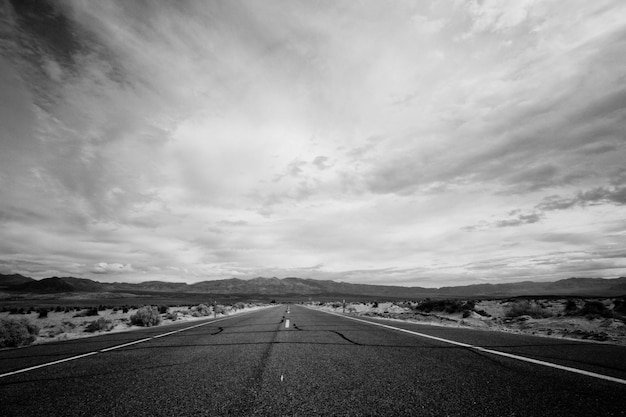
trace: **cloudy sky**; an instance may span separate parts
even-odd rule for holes
[[[18,1],[0,0],[0,273],[19,273],[34,277],[74,275],[104,281],[166,280],[191,282],[234,277],[293,276],[354,282],[434,287],[488,282],[545,281],[577,276],[614,278],[626,272],[626,1],[534,1],[356,1],[350,0],[290,1]]]

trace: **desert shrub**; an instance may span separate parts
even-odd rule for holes
[[[192,307],[192,316],[195,317],[209,316],[211,313],[211,308],[204,304],[199,304],[198,306],[194,307]]]
[[[464,310],[474,310],[475,306],[475,301],[473,300],[468,300],[463,303],[461,307]]]
[[[85,326],[85,331],[87,332],[106,331],[110,330],[113,326],[111,321],[110,320],[106,320],[104,317],[100,317],[99,319],[92,321]]]
[[[62,327],[64,327],[70,329],[74,329],[76,326],[77,325],[68,320],[63,320],[62,323]]]
[[[527,300],[520,300],[509,305],[507,310],[505,311],[505,315],[512,318],[527,315],[535,319],[540,318],[545,318],[553,316],[551,312]]]
[[[613,317],[612,311],[607,308],[601,301],[587,301],[581,309],[578,314],[584,316],[589,319],[604,317],[605,318],[609,318]]]
[[[372,308],[377,308],[379,307],[379,303],[376,301],[375,300],[372,304]]]
[[[165,318],[169,320],[176,321],[179,317],[179,315],[177,311],[173,311],[166,313]]]
[[[625,315],[626,315],[626,299],[616,299],[615,301],[614,299],[613,311],[620,314]]]
[[[444,312],[452,314],[462,312],[469,311],[473,309],[476,304],[472,301],[463,302],[458,300],[433,300],[427,299],[412,308],[416,310],[428,313],[431,312]]]
[[[491,317],[491,315],[484,310],[480,309],[475,309],[474,311],[478,314],[484,317]]]
[[[165,305],[160,305],[158,308],[160,314],[166,314],[168,312],[169,306]]]
[[[226,312],[226,307],[222,305],[217,305],[217,304],[213,307],[215,315],[216,314],[225,314]]]
[[[83,317],[94,316],[98,316],[98,308],[96,307],[92,307],[80,311],[72,316],[75,317]]]
[[[41,308],[38,310],[39,316],[38,314],[38,318],[47,318],[48,314],[48,309],[46,308]]]
[[[122,313],[128,313],[129,309],[127,306],[123,306],[125,307],[122,307]]]
[[[578,307],[576,301],[572,299],[568,299],[564,304],[564,312],[569,315],[575,314],[578,310]]]
[[[25,318],[16,320],[2,318],[0,321],[0,347],[15,347],[29,345],[34,341],[39,332],[39,327],[33,324]]]
[[[161,320],[157,307],[149,306],[145,306],[138,309],[136,313],[130,316],[131,324],[136,325],[149,327],[155,325],[160,324]]]
[[[240,310],[245,308],[245,303],[241,302],[237,302],[231,307],[235,310]]]

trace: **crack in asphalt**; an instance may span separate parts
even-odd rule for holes
[[[357,345],[361,345],[361,344],[350,339],[343,334],[337,331],[332,330],[331,332],[336,334],[345,340],[352,344]]]

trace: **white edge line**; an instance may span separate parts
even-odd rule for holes
[[[80,359],[89,356],[110,351],[121,348],[155,339],[176,333],[188,330],[207,325],[243,315],[252,313],[259,310],[254,310],[252,311],[209,321],[162,334],[111,347],[78,355],[42,364],[5,373],[0,375],[0,378],[22,373],[57,364],[69,361]]]
[[[477,350],[483,352],[531,363],[566,371],[596,378],[626,385],[626,380],[601,374],[561,365],[512,354],[455,341],[417,332],[401,328],[391,326],[380,323],[365,320],[339,314],[322,310],[315,310],[333,315],[361,322],[386,328],[411,334],[430,339],[463,347]]]
[[[76,356],[55,361],[38,365],[2,374],[0,374],[0,378],[29,371],[56,364],[81,358],[88,356],[94,355],[100,352],[96,351]]]

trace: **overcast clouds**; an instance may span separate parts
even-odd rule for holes
[[[626,274],[626,3],[622,1],[254,1],[59,1],[53,6],[27,6],[36,2],[0,0],[0,272],[34,276],[71,275],[112,281],[157,279],[188,282],[235,277],[294,276],[366,283],[435,286],[528,280],[554,280],[573,276],[614,277]]]

